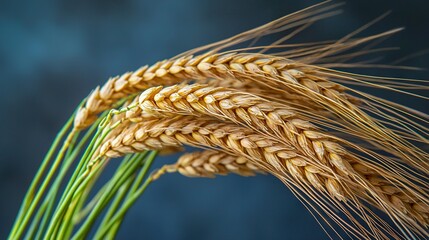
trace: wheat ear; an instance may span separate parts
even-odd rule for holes
[[[175,164],[165,165],[153,174],[153,179],[157,179],[162,175],[167,172],[169,173],[178,172],[183,175],[189,177],[201,177],[212,178],[218,175],[226,175],[230,173],[234,173],[243,176],[253,176],[257,173],[263,172],[255,165],[250,162],[247,158],[240,156],[234,156],[221,151],[209,150],[190,153],[186,153],[179,157],[179,158]]]
[[[258,163],[268,163],[283,170],[282,163],[288,160],[293,160],[293,166],[297,167],[301,165],[305,166],[308,160],[300,160],[301,156],[292,150],[296,150],[290,145],[285,145],[280,141],[269,139],[262,135],[256,133],[250,129],[245,128],[232,123],[222,123],[212,119],[202,118],[198,121],[191,116],[180,116],[167,119],[146,119],[139,123],[129,124],[118,134],[113,138],[106,139],[100,148],[100,156],[117,157],[130,153],[138,152],[149,149],[160,149],[171,146],[179,146],[183,144],[206,147],[220,147],[234,154],[247,156]],[[314,185],[319,188],[324,185],[315,180]],[[339,193],[344,191],[340,191],[332,195],[344,199]]]
[[[158,62],[151,66],[145,66],[134,72],[129,72],[119,76],[110,79],[101,87],[96,88],[89,96],[85,105],[78,112],[75,119],[75,128],[84,128],[92,123],[97,118],[96,114],[108,109],[116,102],[120,99],[130,94],[139,92],[152,86],[161,85],[170,85],[183,82],[190,79],[199,80],[205,80],[210,78],[225,79],[233,78],[244,79],[239,75],[247,71],[246,67],[254,71],[259,74],[265,72],[276,76],[279,74],[286,78],[294,83],[298,83],[306,69],[300,70],[300,64],[284,58],[258,54],[215,54],[209,53],[193,57],[193,56],[183,57],[176,60],[166,60]],[[330,95],[334,93],[342,92],[343,89],[338,85],[320,78],[315,79],[317,83],[310,77],[302,80],[302,84],[323,93]]]

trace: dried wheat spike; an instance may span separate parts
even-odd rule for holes
[[[230,173],[234,173],[243,176],[253,176],[259,172],[263,172],[259,168],[244,157],[231,155],[220,151],[212,150],[206,150],[197,152],[183,154],[177,161],[175,164],[169,165],[165,165],[151,176],[153,179],[157,179],[163,174],[167,172],[171,173],[174,172],[178,172],[183,175],[189,177],[201,177],[212,178],[218,175],[226,175]]]
[[[78,112],[75,119],[75,128],[84,128],[90,125],[96,119],[95,115],[111,107],[113,103],[126,96],[132,93],[136,93],[152,86],[161,85],[170,85],[180,83],[190,79],[199,80],[206,80],[211,78],[222,79],[246,79],[258,76],[260,80],[266,79],[266,75],[277,78],[282,77],[289,84],[301,84],[316,92],[324,94],[329,97],[338,98],[344,89],[338,84],[333,83],[325,78],[315,75],[316,69],[310,67],[281,57],[250,53],[215,54],[209,53],[193,57],[193,56],[182,57],[176,60],[165,60],[157,63],[149,67],[145,66],[134,72],[128,72],[123,75],[112,78],[101,88],[96,88],[90,95],[85,105]]]
[[[340,52],[367,41],[392,34],[395,30],[363,39],[351,40],[351,35],[338,41],[317,44],[284,52],[275,52],[271,55],[262,53],[278,46],[292,34],[269,46],[261,47],[259,53],[244,52],[250,49],[222,52],[226,48],[290,27],[286,23],[299,27],[298,32],[330,7],[325,7],[311,11],[302,11],[223,41],[183,53],[176,57],[112,78],[104,85],[95,89],[89,96],[84,106],[78,110],[74,123],[76,129],[82,129],[92,124],[100,112],[111,108],[114,103],[129,95],[144,91],[132,104],[138,106],[114,117],[111,123],[122,122],[107,136],[95,156],[114,157],[150,149],[174,151],[183,145],[217,149],[185,155],[175,164],[164,166],[155,177],[166,171],[178,171],[185,175],[209,177],[229,172],[244,173],[250,163],[254,168],[249,175],[257,169],[273,174],[286,184],[310,209],[319,208],[327,215],[319,215],[323,219],[329,217],[352,237],[370,239],[428,236],[429,212],[429,191],[425,184],[429,171],[429,155],[410,142],[428,143],[426,128],[412,118],[427,122],[427,116],[418,112],[342,85],[356,84],[373,87],[398,89],[419,88],[411,81],[403,83],[331,70],[323,67],[343,65],[335,62],[349,56],[334,56],[336,52]],[[401,231],[397,232],[368,208],[364,203],[369,203],[386,213]],[[173,85],[194,81],[211,85]],[[344,222],[337,212],[338,209],[351,222]],[[327,133],[321,130],[322,126],[340,133]],[[238,163],[245,160],[248,164],[243,166]],[[172,86],[150,88],[159,85]],[[320,61],[320,65],[309,65]]]
[[[319,189],[324,189],[336,197],[343,200],[344,198],[340,184],[331,184],[338,181],[334,178],[341,178],[341,176],[331,176],[332,180],[323,180],[328,176],[335,173],[321,169],[317,170],[314,167],[308,166],[308,174],[305,167],[312,161],[298,154],[294,146],[286,144],[274,139],[268,138],[249,129],[232,123],[222,123],[213,119],[201,118],[198,120],[190,116],[179,116],[166,119],[146,119],[139,123],[129,124],[118,134],[112,138],[106,139],[100,148],[100,152],[101,156],[114,157],[122,156],[129,153],[133,153],[151,149],[158,150],[167,147],[177,147],[183,144],[187,145],[203,147],[219,147],[228,152],[240,156],[244,156],[252,160],[253,164],[267,164],[278,169],[278,171],[287,170],[291,172],[291,176],[304,180],[310,175],[309,184],[314,186]],[[314,176],[323,172],[323,175],[314,177]]]

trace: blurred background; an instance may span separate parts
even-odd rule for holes
[[[27,1],[21,0],[9,1],[1,0],[0,5],[0,209],[0,239],[5,238],[12,224],[26,190],[53,138],[77,105],[94,87],[105,82],[108,78],[156,61],[171,57],[186,50],[217,41],[319,2],[311,0],[302,1],[284,0],[222,0],[212,1],[190,0],[169,0],[149,1],[127,0],[118,1],[54,0]],[[215,179],[191,179],[176,174],[163,177],[149,188],[127,216],[117,239],[229,239],[324,239],[328,238],[310,214],[282,183],[269,176],[246,178],[235,176],[219,177]],[[386,46],[400,46],[402,50],[386,55],[382,63],[389,63],[404,56],[429,48],[429,2],[424,0],[385,0],[371,1],[367,0],[349,1],[343,6],[344,14],[323,21],[310,28],[299,40],[304,42],[340,38],[389,10],[393,10],[392,14],[368,30],[365,35],[404,26],[405,30],[386,42]],[[373,74],[412,78],[429,79],[428,71],[371,70]],[[427,101],[388,95],[383,97],[392,98],[429,114]],[[429,61],[428,54],[408,60],[405,65],[427,68]],[[158,160],[158,165],[162,162],[172,162],[176,156],[169,156]]]

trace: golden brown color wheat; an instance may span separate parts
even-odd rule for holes
[[[199,151],[201,152],[186,153],[179,157],[176,163],[171,165],[165,165],[154,174],[153,175],[153,179],[158,179],[163,174],[167,172],[170,173],[178,172],[183,175],[189,177],[205,177],[212,178],[216,175],[226,175],[230,173],[234,173],[243,176],[253,176],[257,173],[262,171],[248,160],[244,157],[231,155],[223,152],[212,150]]]
[[[80,109],[75,120],[75,125],[78,129],[89,125],[96,119],[95,115],[111,107],[113,103],[124,97],[156,85],[169,85],[179,83],[190,79],[199,80],[204,80],[213,78],[222,79],[244,79],[236,75],[248,71],[253,71],[258,74],[263,73],[278,75],[280,74],[294,84],[302,80],[302,84],[314,90],[331,95],[342,90],[338,85],[320,78],[313,79],[309,76],[303,79],[305,69],[301,70],[300,64],[284,58],[266,55],[250,54],[233,54],[207,54],[194,57],[193,56],[185,57],[175,60],[165,60],[157,63],[149,67],[145,66],[134,72],[130,72],[110,79],[103,87],[95,89],[88,98],[85,106]],[[249,77],[245,75],[244,80]],[[328,88],[332,91],[324,90]]]
[[[117,157],[129,153],[143,151],[149,149],[161,149],[168,146],[178,146],[182,144],[187,144],[195,146],[210,147],[220,147],[234,154],[243,155],[254,160],[257,163],[269,164],[280,169],[284,168],[280,165],[290,159],[293,164],[289,167],[304,165],[309,161],[302,160],[293,147],[289,145],[285,145],[278,141],[268,139],[262,135],[254,133],[252,130],[232,124],[224,123],[209,119],[198,120],[188,116],[165,119],[148,119],[139,123],[130,125],[113,139],[108,139],[101,147],[100,154],[109,157]],[[313,182],[317,187],[324,187],[318,182]],[[331,192],[335,196],[341,197],[339,192]]]

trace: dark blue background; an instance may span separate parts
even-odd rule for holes
[[[266,0],[221,0],[213,1],[191,0],[146,1],[128,0],[118,1],[54,0],[28,1],[5,1],[0,2],[0,72],[1,76],[0,103],[0,239],[5,238],[27,187],[52,139],[78,103],[97,85],[103,83],[107,78],[174,55],[192,48],[225,38],[320,1]],[[213,179],[190,179],[175,174],[164,177],[151,186],[128,215],[120,233],[119,239],[135,239],[141,237],[147,239],[323,239],[327,238],[311,216],[282,183],[269,176],[246,178],[231,176]],[[385,62],[429,47],[429,4],[426,0],[347,1],[342,15],[326,20],[312,28],[300,39],[310,41],[339,38],[390,9],[394,13],[367,32],[372,33],[400,26],[408,27],[405,31],[395,36],[389,45],[402,46],[401,52],[387,55]],[[428,79],[428,72],[406,72],[379,70],[375,74]],[[428,113],[427,105],[421,101],[402,98],[397,100]],[[406,62],[411,66],[428,67],[429,59],[427,55]],[[157,162],[172,162],[171,158],[162,158]]]

